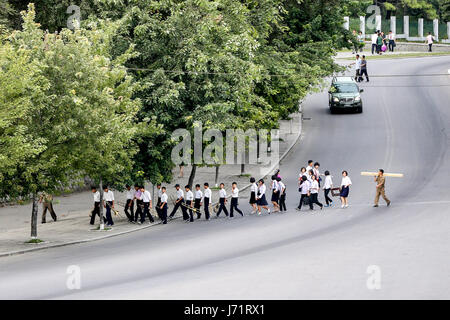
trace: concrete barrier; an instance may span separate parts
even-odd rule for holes
[[[418,43],[398,42],[397,40],[396,44],[395,51],[404,52],[427,52],[428,50],[428,45],[424,43]],[[433,52],[450,52],[450,45],[448,44],[439,44],[435,43],[432,48]],[[365,43],[364,51],[369,52],[367,51],[371,51],[371,45],[370,41]]]

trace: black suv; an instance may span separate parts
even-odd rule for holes
[[[350,108],[355,109],[359,113],[363,113],[363,107],[362,100],[360,95],[363,91],[363,89],[359,89],[358,85],[352,77],[334,77],[332,81],[331,87],[329,91],[329,105],[331,113],[334,113],[338,109],[342,110]]]

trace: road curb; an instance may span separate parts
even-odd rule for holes
[[[72,245],[97,241],[122,235],[147,229],[157,225],[161,224],[161,222],[141,227],[134,229],[124,231],[113,234],[106,235],[98,237],[61,243],[39,247],[32,248],[14,251],[2,253],[0,253],[0,258],[5,257],[17,255],[37,251],[54,248],[62,247]],[[278,167],[280,163],[290,152],[300,139],[303,131],[303,112],[301,104],[299,106],[300,122],[300,126],[299,131],[293,142],[289,145],[287,149],[275,164],[269,169],[265,175],[259,179],[263,179],[269,175],[269,173],[274,171]],[[241,189],[241,191],[248,189],[251,185],[250,183]],[[174,220],[179,219],[179,217],[172,219]]]

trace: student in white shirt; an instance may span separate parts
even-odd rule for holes
[[[136,209],[134,217],[134,222],[138,222],[137,221],[140,216],[142,220],[143,218],[143,210],[142,193],[138,184],[135,184],[134,188],[135,190],[134,194],[134,198],[136,201]]]
[[[190,189],[190,185],[186,185],[185,187],[186,195],[186,205],[189,209],[189,219],[185,221],[188,222],[194,222],[193,213],[193,209],[192,211],[193,205],[194,195]]]
[[[125,206],[124,211],[130,223],[134,223],[134,191],[131,187],[131,186],[127,184],[126,187],[126,202]]]
[[[162,190],[161,183],[157,183],[157,186],[156,184],[158,194],[157,203],[155,207],[155,209],[159,218],[161,219],[161,208],[160,210],[161,204],[161,200]]]
[[[204,183],[204,195],[203,202],[205,214],[206,221],[210,219],[210,216],[209,207],[212,202],[212,192],[210,188],[208,183]]]
[[[314,164],[313,160],[308,160],[308,164],[306,168],[305,169],[306,173],[310,173],[308,172],[313,169],[313,162]]]
[[[277,181],[279,185],[280,195],[279,203],[280,211],[287,211],[285,202],[286,196],[286,189],[285,185],[282,181],[281,177],[277,177]]]
[[[104,208],[106,208],[106,216],[107,226],[113,226],[114,224],[113,219],[112,221],[111,209],[114,208],[114,195],[112,191],[107,188],[109,187],[105,186],[104,185],[103,204]]]
[[[325,207],[329,207],[333,205],[333,200],[329,197],[329,193],[331,190],[331,189],[333,186],[332,178],[328,170],[326,170],[325,173],[325,179],[323,188],[324,192],[324,196],[326,203]]]
[[[426,38],[425,44],[426,43],[427,43],[429,48],[428,51],[428,52],[432,52],[432,46],[434,41],[434,37],[432,36],[431,32],[429,32]]]
[[[314,203],[315,204],[319,206],[322,211],[323,207],[323,203],[322,205],[318,200],[318,194],[320,189],[318,181],[315,175],[312,176],[312,181],[310,189],[310,203],[312,207]]]
[[[91,210],[91,215],[90,224],[94,226],[96,214],[97,215],[100,217],[100,193],[94,185],[91,189],[93,194],[94,203],[94,207],[92,211]],[[103,217],[104,223],[106,223],[106,219],[107,218]]]
[[[230,210],[230,218],[233,218],[234,216],[233,214],[235,210],[243,216],[243,212],[238,208],[238,204],[239,190],[237,187],[237,183],[233,181],[232,186],[231,195],[232,195],[231,199]]]
[[[220,184],[219,197],[219,208],[217,213],[216,215],[217,219],[223,210],[225,214],[228,218],[228,211],[225,205],[227,201],[226,196],[226,191],[224,188],[224,183],[222,183]]]
[[[200,189],[200,184],[196,184],[195,188],[196,188],[195,194],[194,207],[196,210],[197,215],[197,219],[200,219],[201,217],[201,212],[200,210],[202,203],[203,198],[203,194],[201,190]]]
[[[296,208],[299,212],[301,210],[302,206],[305,202],[309,205],[310,209],[313,210],[313,206],[310,200],[310,187],[311,185],[309,181],[305,175],[303,178],[302,176],[302,182],[299,189],[301,189],[299,191],[301,192],[301,196],[298,207]]]
[[[251,191],[250,195],[250,199],[249,202],[253,209],[254,210],[250,213],[253,214],[257,211],[256,198],[257,191],[258,187],[256,183],[256,181],[254,177],[251,177],[250,179],[251,187],[250,191]]]
[[[378,33],[377,29],[374,33],[375,34],[372,34],[371,39],[372,49],[371,47],[372,54],[372,56],[377,49],[377,43]]]
[[[319,188],[322,180],[322,179],[320,175],[320,170],[319,172],[320,164],[321,163],[315,162],[313,170],[313,174],[315,175],[319,185]]]
[[[167,216],[168,204],[167,206],[168,197],[166,193],[166,187],[162,187],[161,190],[160,209],[160,217],[163,223],[163,224],[167,224]]]
[[[266,190],[266,187],[263,179],[260,179],[258,182],[259,186],[258,187],[257,197],[256,197],[258,209],[258,215],[261,215],[261,207],[267,210],[269,215],[270,213],[270,209],[268,206],[268,205],[265,194]]]
[[[349,177],[348,176],[348,172],[344,170],[343,172],[342,170],[342,176],[341,187],[340,196],[342,205],[341,208],[347,208],[348,206],[348,202],[349,188],[352,183]]]
[[[388,47],[390,52],[394,52],[394,49],[396,45],[395,44],[395,36],[392,31],[393,30],[390,30],[388,36],[389,43],[388,41]]]
[[[176,192],[176,196],[177,198],[175,202],[175,205],[172,211],[169,216],[169,219],[172,219],[180,206],[181,208],[184,222],[189,220],[189,215],[188,215],[186,207],[184,205],[185,201],[184,197],[184,193],[179,184],[176,184],[175,186]]]
[[[149,191],[145,190],[144,186],[141,186],[140,191],[141,189],[141,200],[142,198],[144,208],[143,213],[141,216],[140,224],[144,223],[146,215],[147,216],[149,217],[150,223],[154,223],[154,219],[150,212],[149,208],[153,207],[152,206],[152,202],[151,195]]]
[[[303,176],[307,176],[307,172],[305,167],[302,167],[299,175],[298,182],[298,184],[299,188],[302,182],[302,178]]]
[[[274,209],[274,213],[275,212],[279,211],[279,203],[278,205],[279,197],[279,185],[276,179],[277,178],[276,175],[274,175],[270,178],[272,178],[271,187],[272,192],[271,201],[273,205]]]

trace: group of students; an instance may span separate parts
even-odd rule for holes
[[[297,210],[301,210],[303,205],[309,205],[310,210],[314,210],[314,204],[318,206],[321,210],[325,207],[329,207],[333,206],[333,201],[329,195],[333,188],[332,177],[327,169],[322,176],[319,170],[320,166],[319,163],[309,159],[307,167],[302,167],[299,175],[298,182],[299,192],[301,193],[300,200]],[[352,183],[347,171],[345,169],[342,173],[341,187],[333,189],[339,189],[339,193],[341,201],[341,208],[348,208],[348,201],[349,189]],[[323,205],[318,198],[322,180],[323,184],[324,197],[326,205]],[[321,179],[323,175],[324,179]]]
[[[385,33],[377,29],[371,37],[372,50],[372,54],[376,53],[380,55],[384,52],[388,50],[390,52],[394,52],[394,49],[396,46],[394,33],[390,30],[388,35],[385,35]]]

